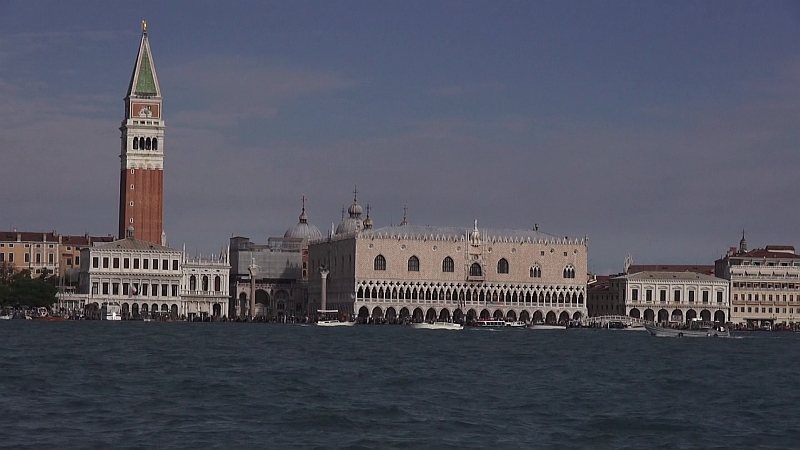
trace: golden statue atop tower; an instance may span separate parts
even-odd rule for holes
[[[143,34],[146,34],[147,32],[147,23],[144,19],[142,22],[142,30]]]

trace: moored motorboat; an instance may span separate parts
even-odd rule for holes
[[[335,319],[331,320],[320,320],[315,324],[318,326],[324,326],[328,327],[339,326],[352,326],[356,323],[355,322],[345,321],[339,321],[338,319]]]
[[[58,315],[47,315],[45,316],[37,316],[33,318],[33,319],[37,321],[54,322],[58,322],[70,320],[67,317]]]
[[[665,327],[654,324],[645,324],[644,326],[651,335],[659,337],[730,337],[730,332],[728,328],[704,322],[691,322],[688,328],[675,328]]]
[[[338,310],[317,310],[318,316],[318,320],[316,323],[317,326],[324,326],[328,327],[339,326],[353,326],[355,322],[344,320],[340,320],[340,315]]]
[[[567,329],[566,325],[553,324],[541,323],[534,323],[529,326],[530,329],[535,330],[565,330]]]
[[[463,325],[458,323],[449,322],[441,321],[431,323],[427,322],[415,323],[411,324],[411,327],[417,329],[447,330],[459,330],[463,329]]]
[[[506,321],[505,323],[505,327],[514,328],[523,328],[527,327],[527,323],[526,323],[522,321]]]

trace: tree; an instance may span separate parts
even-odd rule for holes
[[[51,307],[57,300],[56,296],[58,289],[56,286],[54,277],[48,277],[44,274],[38,278],[31,278],[29,270],[23,270],[12,275],[10,280],[0,280],[0,304],[17,308],[24,306],[33,308],[38,307]]]
[[[16,272],[15,266],[8,262],[4,261],[0,263],[0,285],[7,285],[11,283]]]

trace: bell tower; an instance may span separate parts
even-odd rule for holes
[[[147,30],[147,23],[143,20],[141,42],[125,100],[125,114],[120,128],[121,134],[121,162],[119,224],[119,239],[126,238],[128,229],[133,227],[137,239],[157,244],[165,245],[165,235],[163,229],[163,185],[164,135],[165,125],[162,119],[162,97],[151,53]]]

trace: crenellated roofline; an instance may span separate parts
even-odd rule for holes
[[[376,229],[370,229],[311,240],[313,242],[336,241],[353,238],[366,239],[408,240],[427,241],[438,241],[461,242],[469,240],[472,229],[458,227],[406,226],[393,226]],[[486,243],[541,244],[566,245],[588,245],[588,237],[570,239],[566,237],[562,238],[535,230],[509,229],[479,229],[482,241]]]

